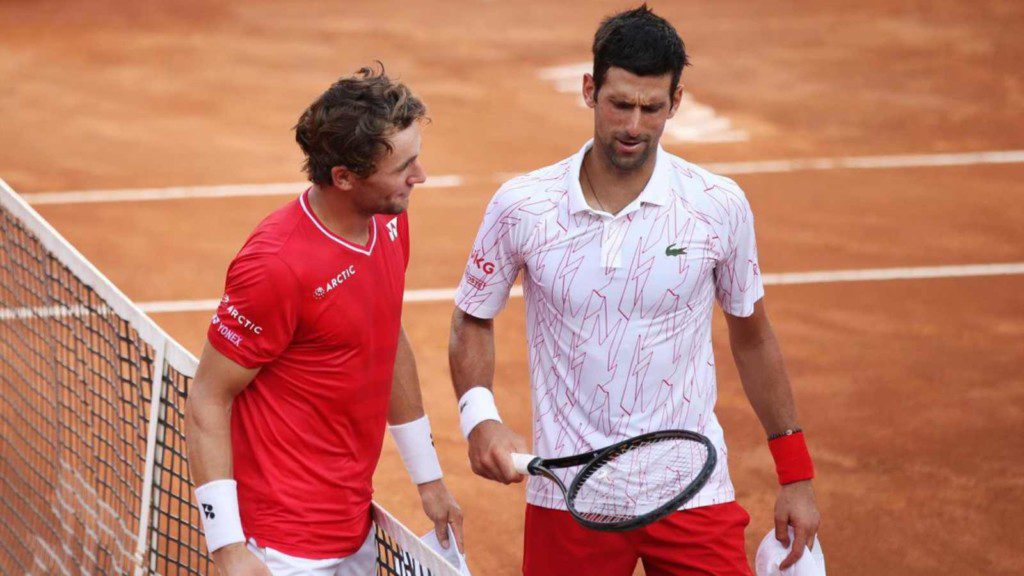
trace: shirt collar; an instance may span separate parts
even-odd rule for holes
[[[659,144],[656,151],[655,167],[651,177],[645,187],[637,198],[620,212],[619,216],[633,211],[642,203],[664,206],[669,202],[670,198],[671,169],[668,154]],[[593,145],[593,139],[587,141],[579,151],[571,157],[570,168],[567,174],[568,180],[568,207],[571,215],[583,211],[599,212],[588,205],[584,197],[580,179],[583,159],[586,153]]]

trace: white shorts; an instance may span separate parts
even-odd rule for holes
[[[346,557],[323,559],[307,559],[287,555],[271,548],[262,548],[255,545],[255,541],[251,539],[248,543],[248,549],[266,564],[273,576],[369,576],[374,574],[377,556],[375,537],[375,530],[372,525],[365,543],[354,553]]]

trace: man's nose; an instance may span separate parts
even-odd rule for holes
[[[427,179],[427,175],[422,165],[418,161],[415,164],[415,170],[410,178],[410,183],[415,185],[424,183]]]
[[[628,134],[632,137],[636,137],[640,135],[641,122],[642,118],[642,112],[640,107],[638,105],[632,109],[627,127]]]

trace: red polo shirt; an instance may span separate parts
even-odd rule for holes
[[[231,423],[234,477],[238,483],[240,513],[245,534],[259,544],[290,555],[308,558],[344,557],[358,550],[370,527],[371,481],[381,450],[390,395],[409,248],[407,215],[376,215],[369,224],[369,242],[362,247],[330,233],[309,207],[307,193],[276,211],[259,224],[229,267],[223,298],[207,334],[215,349],[243,367],[260,369],[252,382],[233,402]]]

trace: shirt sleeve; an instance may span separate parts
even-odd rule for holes
[[[518,238],[524,215],[519,213],[519,203],[499,190],[487,208],[456,294],[456,306],[471,316],[487,319],[494,317],[505,307],[510,291],[523,264],[523,256]]]
[[[753,313],[755,303],[763,297],[764,289],[759,268],[754,226],[753,214],[748,201],[741,190],[730,181],[734,188],[727,216],[724,221],[725,227],[720,237],[723,243],[723,255],[716,265],[714,272],[715,278],[716,297],[725,312],[733,316],[746,317]]]
[[[209,327],[207,337],[212,346],[234,362],[246,368],[261,367],[278,357],[290,344],[298,324],[300,305],[298,282],[291,269],[277,255],[239,255],[229,267],[223,296]]]

